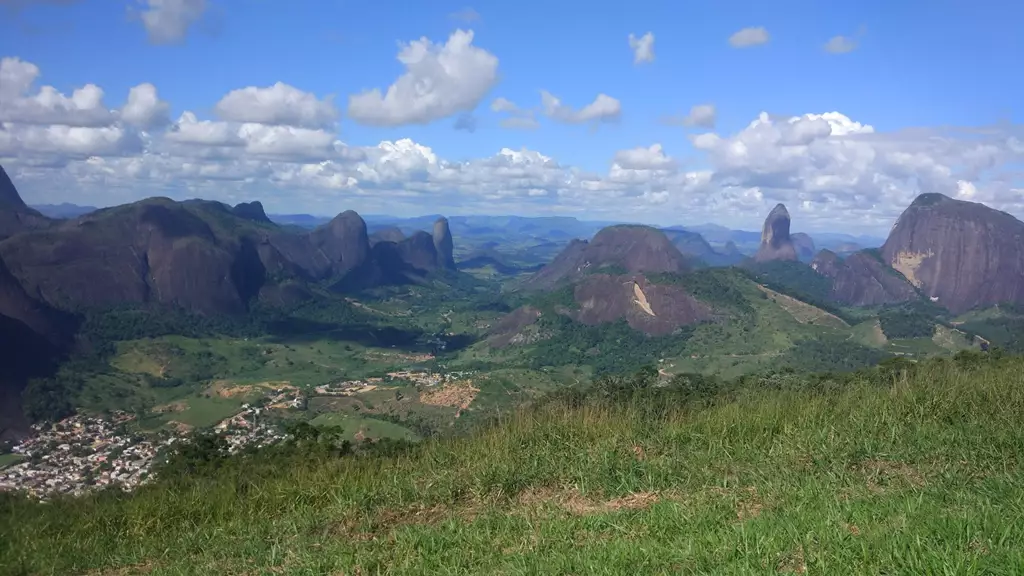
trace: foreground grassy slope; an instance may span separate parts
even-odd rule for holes
[[[904,370],[878,370],[836,380],[777,374],[698,403],[684,400],[702,387],[676,382],[682,392],[659,394],[656,389],[606,400],[571,397],[519,413],[468,438],[429,440],[404,452],[332,458],[307,448],[227,462],[217,473],[172,478],[130,496],[110,494],[39,505],[8,497],[0,505],[0,573],[15,574],[91,572],[97,574],[569,574],[707,573],[722,574],[1011,574],[1024,568],[1024,476],[1018,454],[1024,453],[1024,358],[977,359],[973,362],[937,360]]]

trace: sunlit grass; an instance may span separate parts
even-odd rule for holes
[[[641,404],[568,406],[558,403],[516,413],[468,438],[429,440],[400,455],[256,462],[229,468],[212,479],[192,479],[146,488],[132,496],[102,495],[39,505],[7,498],[0,509],[0,572],[7,574],[66,574],[128,566],[122,573],[181,574],[758,574],[1012,574],[1024,570],[1024,481],[1018,455],[1024,453],[1024,360],[1006,359],[966,370],[949,361],[932,363],[885,383],[863,381],[834,392],[745,390],[704,410],[681,407],[654,414]]]

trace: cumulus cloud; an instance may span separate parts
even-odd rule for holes
[[[473,45],[474,32],[460,30],[453,33],[444,45],[435,44],[425,37],[401,46],[397,59],[405,66],[406,70],[383,94],[379,89],[372,89],[349,97],[348,116],[359,123],[377,126],[394,126],[410,124],[425,124],[463,112],[471,112],[498,81],[498,58],[486,50]]]
[[[541,98],[543,111],[546,116],[560,122],[571,124],[607,122],[618,120],[621,114],[621,104],[619,100],[601,93],[597,96],[593,102],[578,110],[574,109],[570,106],[563,104],[559,98],[546,91],[541,90]]]
[[[150,41],[155,44],[169,44],[181,41],[186,35],[190,27],[200,19],[206,10],[206,0],[140,0],[146,7],[139,11],[139,15],[146,30]]]
[[[690,135],[692,149],[667,149],[658,142],[610,154],[607,170],[588,170],[565,164],[539,150],[505,148],[464,161],[447,160],[424,143],[404,139],[361,145],[339,141],[335,124],[321,128],[315,114],[283,119],[257,107],[261,114],[205,118],[188,111],[163,127],[158,120],[168,110],[152,85],[139,84],[106,126],[0,121],[0,160],[27,198],[36,202],[87,201],[98,204],[125,202],[155,193],[181,198],[200,197],[230,201],[237,197],[260,198],[271,211],[333,214],[345,209],[415,213],[444,211],[564,214],[606,219],[646,221],[668,224],[714,221],[756,230],[773,204],[784,201],[801,229],[846,229],[884,233],[897,215],[921,192],[940,192],[1023,215],[1024,143],[1019,127],[919,129],[885,132],[836,112],[777,117],[764,112],[740,131],[730,134],[706,130]],[[8,94],[29,97],[38,71],[20,60],[3,67],[4,106],[9,104]],[[549,96],[541,102],[544,115],[579,122],[598,122],[616,107],[590,105],[574,111]],[[536,122],[511,100],[497,97],[489,106],[506,121]],[[693,108],[694,127],[708,118]],[[672,153],[687,156],[685,169]]]
[[[215,113],[222,119],[236,122],[291,126],[315,129],[330,127],[338,120],[338,112],[333,102],[333,96],[328,96],[322,99],[284,83],[278,82],[267,88],[249,87],[233,90],[223,97],[214,107]]]
[[[764,27],[748,27],[740,30],[731,35],[729,39],[730,45],[736,48],[743,48],[766,44],[769,40],[769,34]]]
[[[127,103],[121,108],[120,117],[125,123],[145,129],[164,125],[168,122],[169,103],[160,99],[155,86],[149,83],[144,83],[130,89]]]
[[[0,122],[15,122],[29,124],[58,124],[83,127],[97,127],[109,125],[113,120],[113,116],[103,103],[104,91],[93,83],[74,90],[71,96],[66,96],[51,86],[42,86],[33,94],[31,90],[40,73],[39,67],[15,57],[7,57],[0,60]]]
[[[654,36],[652,32],[648,32],[639,38],[630,32],[628,39],[629,45],[634,55],[634,64],[639,64],[653,62],[655,57],[654,52]]]
[[[617,152],[614,158],[614,163],[620,168],[632,170],[665,170],[675,168],[675,161],[665,154],[661,144],[654,144],[647,148],[641,147]]]

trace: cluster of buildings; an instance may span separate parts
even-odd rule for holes
[[[130,432],[128,424],[135,416],[123,413],[116,413],[108,417],[76,415],[53,424],[38,424],[33,427],[34,435],[13,447],[12,452],[23,457],[22,461],[0,470],[0,491],[20,491],[32,497],[43,499],[61,494],[77,495],[111,486],[130,491],[153,477],[151,470],[154,463],[159,461],[167,449],[178,442],[188,442],[188,430],[171,428],[152,434]],[[240,412],[216,425],[214,430],[227,441],[230,454],[251,446],[263,447],[285,440],[286,436],[265,417],[267,409],[246,404]],[[287,403],[291,405],[305,401],[301,395],[289,399],[273,398],[279,404]]]
[[[419,387],[432,387],[444,384],[457,382],[472,374],[472,372],[462,371],[439,373],[403,370],[387,373],[385,377],[373,377],[369,378],[336,382],[319,386],[315,388],[316,395],[325,396],[349,396],[374,390],[386,382],[403,381],[410,382]]]
[[[227,441],[230,454],[247,447],[261,448],[284,440],[288,437],[267,421],[265,409],[245,404],[240,412],[218,423],[213,429]],[[303,398],[299,396],[291,402],[301,402]]]
[[[123,413],[116,413],[107,418],[77,415],[52,424],[35,424],[33,437],[13,447],[12,451],[26,459],[0,471],[0,490],[20,490],[40,499],[55,494],[80,494],[87,491],[115,485],[127,490],[132,490],[147,479],[152,464],[160,451],[179,439],[175,437],[151,438],[127,431],[126,423],[134,417]]]

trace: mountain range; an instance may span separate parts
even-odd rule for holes
[[[44,374],[80,343],[75,337],[83,317],[91,311],[127,305],[169,307],[208,317],[244,317],[257,307],[285,309],[329,295],[349,295],[383,287],[429,285],[443,277],[459,283],[462,269],[477,265],[516,275],[508,287],[519,297],[547,302],[524,304],[492,328],[486,341],[502,345],[541,338],[523,335],[537,320],[559,319],[582,326],[620,325],[646,337],[679,334],[700,325],[722,324],[757,307],[759,297],[790,308],[810,305],[819,321],[845,323],[834,307],[868,308],[923,303],[955,314],[1003,304],[1024,305],[1024,224],[1005,212],[936,194],[922,194],[905,210],[884,243],[871,238],[791,233],[791,216],[781,203],[768,214],[755,246],[750,233],[713,227],[666,227],[588,222],[563,217],[541,218],[473,216],[400,219],[343,212],[330,219],[268,217],[259,201],[230,206],[214,201],[153,198],[64,218],[50,217],[26,205],[0,166],[0,337],[11,358],[0,370],[0,389],[7,399],[16,398],[28,379]],[[765,327],[776,321],[769,315],[757,321]],[[704,234],[725,242],[715,247]],[[881,248],[859,248],[861,241]]]

